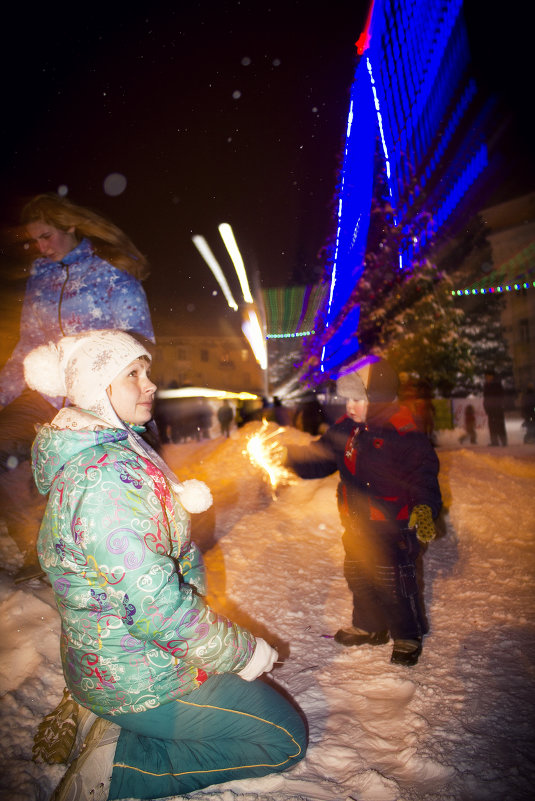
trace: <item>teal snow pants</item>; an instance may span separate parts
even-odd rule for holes
[[[189,793],[207,786],[232,780],[263,776],[288,769],[304,756],[307,744],[305,723],[297,710],[277,691],[262,681],[247,682],[231,673],[211,677],[196,690],[178,699],[148,711],[107,717],[122,728],[115,753],[111,785],[108,799],[156,799]]]

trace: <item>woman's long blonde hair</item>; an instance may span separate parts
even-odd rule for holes
[[[24,206],[21,216],[21,224],[26,225],[32,222],[43,222],[65,232],[73,227],[78,242],[85,238],[89,239],[97,255],[120,269],[129,273],[139,280],[145,279],[149,273],[149,266],[146,258],[140,252],[126,234],[114,224],[87,208],[75,204],[66,198],[52,193],[37,195]]]

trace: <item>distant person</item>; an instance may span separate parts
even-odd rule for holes
[[[288,409],[284,405],[281,400],[278,396],[274,396],[273,401],[273,418],[276,423],[280,426],[289,426],[291,423],[291,418]]]
[[[227,438],[230,436],[230,428],[235,415],[228,399],[223,399],[222,403],[217,411],[217,415],[220,426],[221,435]]]
[[[422,379],[416,379],[411,375],[407,373],[400,373],[400,383],[398,397],[400,402],[409,408],[416,424],[419,430],[426,434],[432,443],[435,444],[435,437],[434,430],[435,424],[434,409],[432,401],[432,390],[428,382]]]
[[[18,576],[21,580],[40,573],[35,552],[35,519],[42,515],[42,500],[29,498],[25,510],[15,509],[10,502],[12,477],[6,478],[7,473],[29,458],[36,425],[49,422],[65,402],[64,396],[55,397],[45,388],[42,393],[32,391],[26,386],[23,373],[23,361],[26,354],[39,345],[57,341],[63,336],[103,327],[129,331],[154,343],[154,333],[146,297],[140,281],[148,275],[148,262],[127,236],[118,227],[94,212],[57,195],[45,194],[34,197],[23,209],[21,220],[32,246],[40,255],[34,260],[26,287],[20,322],[20,338],[13,352],[0,373],[0,444],[0,503],[11,535],[24,555],[24,564]]]
[[[523,425],[526,429],[526,432],[524,436],[524,444],[531,444],[535,443],[535,392],[534,385],[530,383],[527,386],[522,399],[522,409]]]
[[[151,356],[144,346],[126,333],[106,330],[60,339],[58,346],[38,348],[24,360],[29,383],[37,389],[65,392],[72,406],[61,410],[51,424],[42,427],[35,441],[32,463],[36,486],[49,498],[38,541],[39,560],[52,585],[61,622],[62,662],[65,682],[75,702],[92,713],[85,721],[87,734],[80,754],[71,764],[53,796],[57,799],[154,799],[183,796],[213,784],[285,771],[305,756],[306,726],[294,706],[270,685],[256,679],[273,668],[278,651],[246,629],[212,610],[205,601],[205,571],[201,553],[190,537],[190,512],[204,512],[211,504],[211,494],[201,481],[179,482],[163,459],[139,436],[151,417],[156,387],[150,378]]]
[[[464,434],[460,437],[459,441],[462,445],[467,438],[471,444],[477,444],[476,423],[476,415],[474,407],[470,402],[465,406],[464,413]]]
[[[213,412],[211,407],[207,400],[203,398],[199,398],[197,404],[198,425],[201,439],[210,439],[213,416]]]
[[[500,380],[494,371],[486,371],[483,389],[483,403],[485,412],[487,415],[491,446],[507,446],[507,436],[505,424],[505,403],[503,386]]]
[[[427,436],[418,430],[408,408],[399,405],[397,398],[398,377],[385,360],[361,361],[337,380],[337,395],[346,399],[346,414],[309,446],[287,446],[284,464],[302,478],[322,478],[339,471],[340,480],[337,491],[338,506],[344,531],[343,542],[345,553],[344,574],[353,595],[352,625],[337,631],[334,640],[343,646],[382,645],[393,639],[392,663],[408,666],[416,665],[421,653],[423,637],[428,630],[420,599],[416,563],[421,543],[427,543],[435,537],[434,519],[441,509],[441,494],[438,482],[438,458]]]
[[[315,394],[310,391],[305,397],[299,405],[294,416],[294,427],[299,429],[314,436],[318,435],[322,426],[326,425],[327,418],[325,413]]]

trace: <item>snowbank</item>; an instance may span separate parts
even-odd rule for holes
[[[535,548],[535,446],[512,444],[506,448],[440,446],[441,479],[446,509],[439,536],[425,555],[425,600],[431,627],[420,662],[413,669],[390,665],[391,645],[345,649],[332,642],[333,631],[350,620],[351,602],[342,573],[343,554],[335,500],[336,477],[296,483],[278,490],[275,499],[260,473],[244,455],[247,436],[258,427],[252,423],[226,439],[167,447],[166,457],[180,477],[206,479],[214,495],[214,508],[195,519],[195,535],[206,550],[210,602],[278,646],[284,663],[273,671],[272,680],[291,694],[309,719],[310,743],[307,757],[290,773],[210,788],[196,796],[204,801],[293,801],[299,799],[371,801],[515,801],[531,798],[534,779],[533,679],[535,662],[533,577]],[[46,801],[65,768],[31,762],[32,737],[40,720],[59,700],[63,686],[58,651],[59,625],[50,587],[39,580],[16,586],[12,577],[20,558],[6,532],[0,529],[0,635],[1,791],[9,801]],[[307,443],[309,435],[291,429],[283,437]]]

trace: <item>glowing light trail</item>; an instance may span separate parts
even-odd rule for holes
[[[222,223],[217,227],[233,263],[240,283],[244,300],[247,303],[253,303],[253,298],[251,294],[248,281],[242,256],[236,242],[232,228],[228,223]]]
[[[257,313],[252,310],[248,310],[246,319],[242,322],[242,331],[249,343],[256,359],[258,363],[263,370],[267,370],[267,348]]]
[[[191,239],[201,255],[210,268],[226,298],[229,307],[237,311],[238,305],[233,297],[230,289],[219,264],[204,237],[195,234]]]
[[[234,392],[223,390],[200,387],[188,387],[158,390],[156,394],[157,398],[164,399],[199,397],[222,399],[256,400],[260,397],[255,394],[247,392]]]

